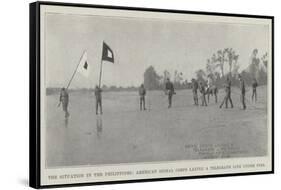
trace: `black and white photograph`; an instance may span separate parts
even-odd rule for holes
[[[42,3],[40,9],[40,153],[41,185],[51,185],[162,178],[255,172],[272,172],[272,82],[273,55],[272,42],[272,17],[253,17],[213,14],[183,13],[147,10],[127,10],[115,8],[85,7],[50,5]]]

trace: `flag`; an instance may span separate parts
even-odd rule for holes
[[[82,75],[85,77],[88,77],[89,75],[89,65],[87,59],[87,52],[85,51],[82,56],[80,60],[79,65],[77,71]]]
[[[104,61],[108,61],[114,63],[114,55],[112,50],[104,41],[103,43],[102,56],[102,60]]]

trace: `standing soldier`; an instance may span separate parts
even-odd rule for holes
[[[254,77],[252,85],[252,103],[254,100],[255,97],[255,103],[257,100],[257,88],[258,84],[256,79]]]
[[[102,89],[98,86],[96,86],[94,91],[96,100],[96,115],[98,115],[98,106],[100,109],[100,114],[103,114],[102,109],[102,97],[101,92],[102,94]]]
[[[218,96],[217,98],[218,94],[218,87],[216,86],[214,86],[214,92],[213,90],[215,97],[215,103],[219,102],[218,101]]]
[[[206,90],[205,86],[202,81],[201,83],[200,81],[199,88],[201,95],[201,99],[202,103],[201,106],[207,106],[206,97],[205,98]]]
[[[146,89],[145,89],[143,84],[142,83],[139,89],[140,103],[140,108],[141,112],[143,107],[143,110],[146,110],[145,105],[145,101]]]
[[[58,106],[60,106],[60,104],[62,104],[62,108],[65,113],[65,118],[68,118],[69,116],[68,107],[69,99],[69,95],[66,89],[64,88],[62,88],[60,94],[59,102]]]
[[[206,92],[208,96],[207,99],[208,97],[208,104],[209,102],[210,95],[214,96],[213,95],[215,96],[215,102],[216,104],[218,100],[217,96],[218,92],[218,88],[214,85],[210,87],[208,87]]]
[[[228,76],[226,82],[224,86],[225,86],[225,90],[226,94],[225,97],[222,102],[220,106],[220,109],[223,105],[224,104],[225,104],[225,108],[228,108],[228,101],[230,102],[231,106],[232,109],[233,107],[233,105],[231,97],[231,82]]]
[[[193,93],[194,105],[197,105],[198,107],[198,96],[197,92],[198,88],[198,83],[193,77],[192,82],[192,89]]]
[[[168,108],[171,108],[172,104],[172,97],[175,93],[173,83],[172,85],[172,81],[171,83],[168,77],[167,80],[165,87],[165,91],[168,96]]]
[[[211,90],[212,84],[212,82],[211,77],[208,77],[207,82],[207,86],[206,91],[208,102],[209,103],[210,94],[212,94],[213,95]]]
[[[240,83],[241,97],[241,101],[244,111],[246,109],[245,96],[246,91],[245,88],[245,84],[244,80],[243,80],[241,75],[238,75],[238,76]]]
[[[218,89],[216,85],[215,85],[213,80],[211,76],[208,77],[207,85],[207,89],[206,91],[208,102],[209,104],[210,95],[215,96],[215,103],[217,103],[217,99]]]

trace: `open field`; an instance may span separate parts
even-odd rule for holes
[[[104,114],[100,116],[95,116],[95,102],[93,93],[74,92],[70,94],[70,102],[69,106],[70,116],[67,122],[61,108],[57,108],[59,95],[46,95],[46,113],[47,117],[46,138],[46,145],[47,167],[86,165],[143,162],[184,160],[241,157],[264,156],[267,152],[267,128],[266,123],[267,119],[266,102],[266,86],[258,87],[258,102],[254,104],[250,103],[251,92],[246,93],[248,110],[241,110],[239,91],[236,87],[232,89],[232,98],[234,105],[234,109],[219,109],[219,104],[223,100],[224,90],[219,91],[218,105],[214,103],[214,97],[211,97],[208,107],[194,106],[191,90],[180,90],[173,98],[173,107],[167,110],[167,98],[162,91],[150,91],[146,98],[148,111],[139,112],[139,98],[136,92],[103,92],[103,106]]]

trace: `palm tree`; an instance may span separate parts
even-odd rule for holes
[[[219,63],[219,66],[221,70],[221,75],[224,76],[224,71],[223,58],[223,54],[222,50],[219,50],[217,53],[217,59]]]
[[[236,52],[231,48],[227,48],[226,51],[227,56],[228,60],[229,68],[229,72],[230,76],[232,75],[233,61],[236,61],[234,60],[239,58],[237,57],[236,56]]]
[[[249,67],[249,71],[252,77],[254,78],[258,78],[258,74],[259,68],[260,60],[257,56],[258,54],[258,50],[256,49],[254,49],[251,56],[251,62]]]
[[[176,83],[180,84],[183,79],[183,76],[182,78],[183,74],[182,72],[177,72],[179,71],[175,70],[174,75],[174,83]]]
[[[207,59],[206,68],[207,74],[211,74],[212,72],[211,62],[210,59]]]
[[[163,83],[165,83],[167,79],[171,77],[171,76],[169,72],[170,71],[164,70],[163,75]]]
[[[216,54],[213,54],[211,58],[211,61],[214,65],[217,61],[217,59]]]
[[[235,54],[233,58],[234,61],[233,66],[233,73],[235,77],[238,73],[239,68],[240,66],[238,64],[239,55],[237,55]]]
[[[258,53],[258,49],[255,48],[253,51],[252,55],[254,56],[252,57],[256,57]]]
[[[216,58],[217,56],[217,61],[219,62],[217,66],[219,67],[221,71],[221,75],[224,76],[224,68],[225,56],[226,52],[227,54],[228,48],[223,49],[225,50],[219,50],[218,49],[217,54]]]
[[[206,74],[203,69],[200,69],[195,72],[198,80],[201,81],[205,81],[205,79],[204,79],[206,75]]]
[[[206,72],[207,76],[213,78],[211,79],[215,79],[215,75],[214,74],[216,70],[217,66],[215,62],[216,62],[215,57],[215,55],[212,55],[214,56],[210,59],[207,59],[206,68]]]

